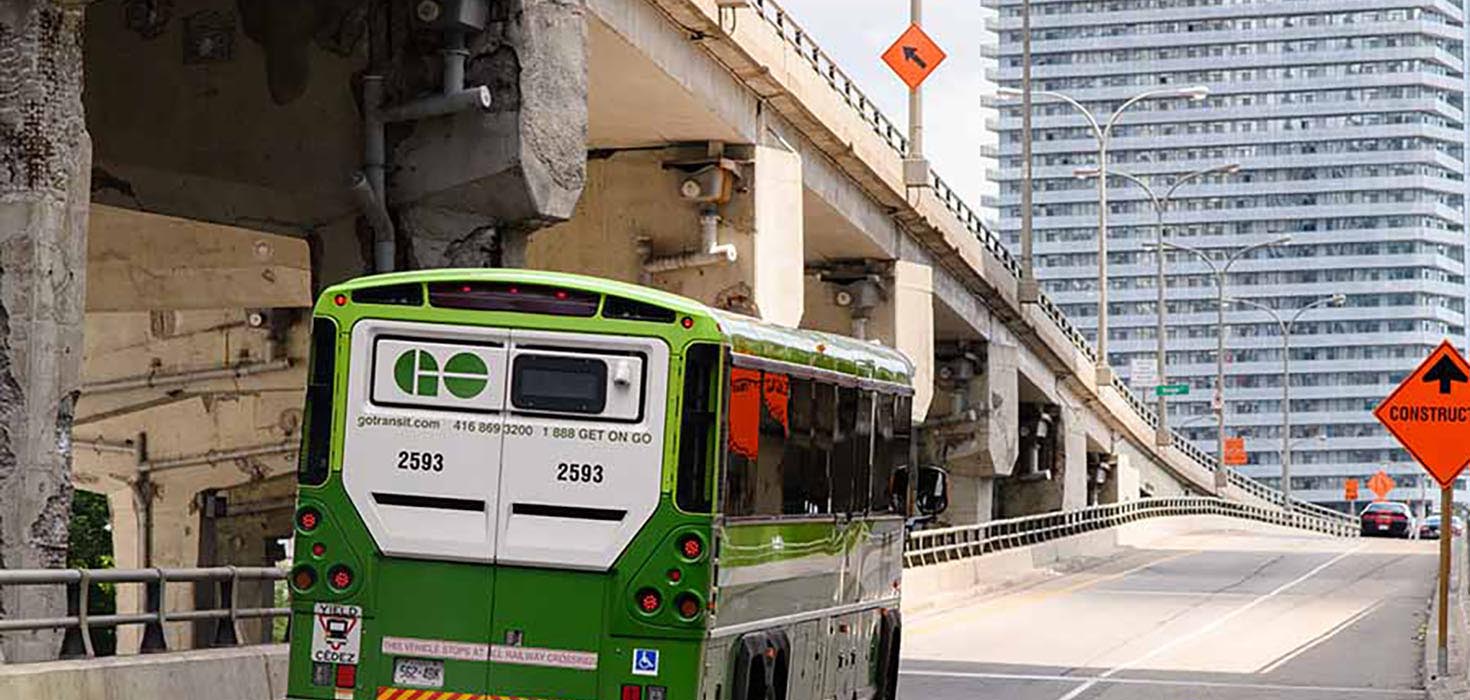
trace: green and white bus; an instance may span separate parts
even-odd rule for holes
[[[644,287],[576,275],[519,270],[438,270],[367,277],[327,289],[316,304],[295,519],[289,695],[290,699],[429,700],[472,698],[567,700],[893,700],[901,625],[898,608],[911,452],[911,364],[893,349],[829,334],[780,328]]]

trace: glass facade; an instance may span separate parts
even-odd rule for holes
[[[1284,317],[1323,297],[1344,294],[1346,305],[1309,310],[1293,328],[1290,353],[1293,487],[1300,497],[1344,508],[1342,481],[1386,468],[1401,487],[1394,499],[1418,500],[1421,470],[1371,416],[1371,410],[1443,338],[1465,344],[1465,31],[1462,5],[1432,0],[1375,9],[1346,0],[1312,2],[1217,0],[1032,0],[1033,88],[1070,95],[1104,120],[1127,99],[1147,90],[1203,85],[1211,90],[1205,100],[1149,99],[1131,106],[1111,133],[1108,167],[1141,177],[1161,194],[1180,176],[1197,170],[1239,162],[1239,174],[1212,176],[1181,186],[1165,218],[1169,239],[1218,256],[1289,234],[1290,244],[1255,252],[1232,266],[1225,293],[1275,307]],[[1097,332],[1097,183],[1073,172],[1097,165],[1094,133],[1070,105],[1039,95],[1034,112],[1034,233],[1037,273],[1049,295],[1092,337]],[[1280,478],[1282,347],[1279,326],[1263,311],[1233,306],[1226,311],[1226,434],[1245,436],[1250,463],[1242,471],[1275,485]],[[1212,404],[1216,367],[1216,289],[1206,266],[1186,252],[1166,256],[1168,382],[1190,384],[1191,394],[1170,400],[1170,421],[1207,453],[1217,451]],[[1109,184],[1109,360],[1126,379],[1131,359],[1155,359],[1156,297],[1154,211],[1138,186],[1114,177]],[[1019,100],[999,102],[998,228],[1014,246],[1020,231]],[[998,13],[991,26],[999,37],[995,83],[1020,87],[1020,0],[986,0]]]

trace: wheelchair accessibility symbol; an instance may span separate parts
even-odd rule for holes
[[[657,676],[659,672],[659,651],[655,649],[647,649],[635,648],[633,658],[631,671],[633,675],[650,676]]]

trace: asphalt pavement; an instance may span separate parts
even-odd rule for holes
[[[1421,663],[1426,604],[1435,587],[1436,543],[1382,539],[1333,539],[1305,535],[1218,531],[1178,536],[1128,551],[1081,571],[1038,578],[1001,594],[905,620],[899,700],[1093,700],[1100,699],[1237,700],[1292,699],[1381,700],[1424,697]]]

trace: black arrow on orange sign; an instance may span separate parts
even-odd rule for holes
[[[1421,378],[1422,382],[1428,383],[1439,382],[1439,394],[1451,394],[1451,384],[1457,382],[1463,383],[1470,380],[1449,356],[1444,356]]]
[[[914,63],[921,69],[927,68],[927,63],[919,56],[917,48],[910,46],[903,46],[902,51],[905,59]]]

